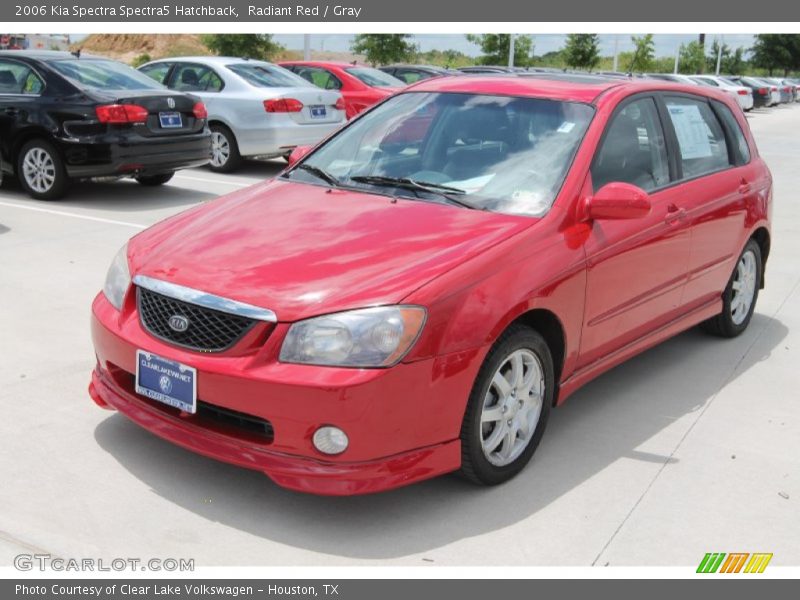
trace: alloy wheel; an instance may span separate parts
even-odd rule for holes
[[[222,167],[228,162],[231,152],[230,142],[225,135],[218,131],[213,131],[211,138],[211,165],[214,167]]]
[[[22,166],[23,176],[28,186],[34,191],[42,194],[48,192],[53,186],[56,180],[56,168],[55,163],[52,157],[45,149],[38,147],[31,147],[24,156]]]
[[[544,372],[539,358],[529,349],[518,349],[508,355],[495,372],[484,398],[481,416],[481,443],[484,455],[491,464],[500,467],[513,463],[525,450],[532,439],[542,412],[543,401],[545,394]]]
[[[756,258],[753,252],[748,249],[739,259],[736,270],[734,279],[732,283],[732,296],[730,304],[731,318],[734,324],[741,325],[748,316],[755,294],[757,281],[757,265]]]

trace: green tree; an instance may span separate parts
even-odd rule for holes
[[[725,49],[723,46],[723,53],[720,72],[725,74],[736,75],[740,75],[744,74],[748,66],[748,64],[744,57],[745,50],[740,47],[732,51],[729,48],[726,54]]]
[[[692,74],[701,73],[705,63],[704,46],[695,41],[685,44],[681,44],[679,51],[679,72],[683,74]]]
[[[564,57],[567,65],[574,68],[582,68],[590,71],[600,62],[599,45],[599,36],[596,34],[568,34],[567,41],[564,50]]]
[[[411,60],[417,50],[415,45],[408,41],[410,34],[360,34],[355,36],[350,49],[356,53],[365,55],[368,63],[374,66],[388,64],[395,62],[403,62]]]
[[[140,54],[134,58],[131,64],[135,69],[142,65],[151,61],[151,57],[147,52]]]
[[[630,73],[639,72],[646,72],[651,70],[653,66],[655,58],[655,44],[653,38],[653,34],[648,34],[641,36],[632,36],[631,39],[635,49],[626,71]]]
[[[467,40],[481,47],[482,55],[479,59],[479,64],[490,65],[504,65],[508,64],[511,34],[467,34]],[[532,37],[525,35],[515,35],[514,66],[529,66],[534,48]]]
[[[268,59],[283,49],[282,45],[274,43],[270,34],[207,34],[201,38],[206,47],[216,55],[258,59]]]
[[[720,73],[733,73],[729,68],[734,52],[728,45],[724,43],[720,46],[719,42],[715,39],[713,42],[707,55],[706,66],[706,70],[711,73],[715,73],[718,56],[721,47],[720,68]],[[739,59],[743,61],[743,53],[739,52]]]
[[[765,69],[772,75],[774,70],[780,70],[786,75],[791,70],[800,69],[800,34],[757,34],[754,46],[751,49],[753,66]]]

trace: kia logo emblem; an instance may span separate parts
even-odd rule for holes
[[[167,103],[169,108],[175,108],[176,104],[174,99],[170,97],[170,98],[167,99]]]
[[[174,331],[179,333],[184,332],[188,329],[190,323],[188,318],[182,315],[177,315],[177,314],[170,317],[168,321],[169,327]]]

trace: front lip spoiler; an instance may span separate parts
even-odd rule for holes
[[[117,410],[135,423],[152,433],[178,446],[213,459],[262,472],[281,487],[301,492],[329,496],[349,496],[387,491],[458,470],[461,464],[461,443],[457,439],[374,460],[361,462],[337,462],[283,453],[214,432],[166,415],[119,387],[107,374],[96,368],[92,374],[89,394],[96,404],[106,409]]]
[[[135,275],[132,282],[137,286],[180,301],[217,311],[231,314],[251,319],[273,323],[277,322],[277,315],[271,310],[230,299],[192,288],[141,275]]]

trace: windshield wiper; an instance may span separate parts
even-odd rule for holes
[[[390,186],[408,189],[415,191],[422,191],[438,195],[452,204],[471,209],[485,210],[483,208],[470,202],[457,197],[466,194],[465,190],[447,185],[415,180],[411,178],[401,178],[382,176],[357,175],[350,178],[350,180],[360,183],[364,183],[381,186]]]
[[[340,183],[338,179],[323,169],[307,163],[301,163],[297,168],[308,172],[329,184],[330,185],[336,187],[340,185]]]

